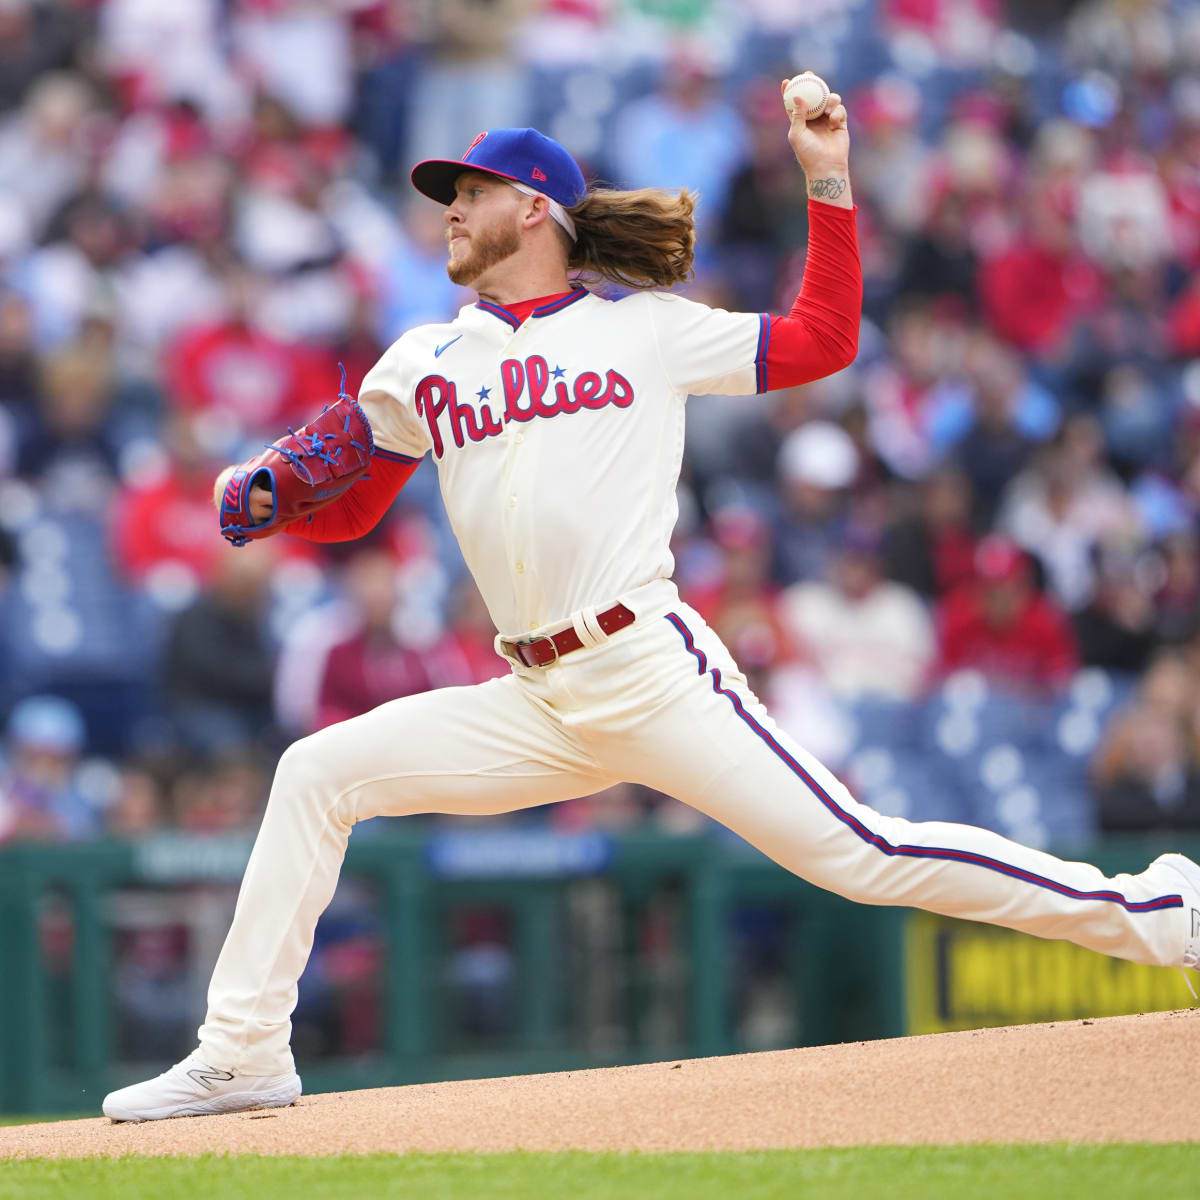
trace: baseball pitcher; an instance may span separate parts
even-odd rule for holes
[[[479,294],[451,322],[407,331],[365,376],[357,401],[345,396],[310,425],[217,480],[223,532],[234,543],[284,532],[320,541],[354,539],[375,525],[424,456],[433,456],[450,522],[499,633],[494,644],[512,672],[483,684],[404,697],[299,741],[282,755],[227,939],[214,970],[197,1050],[161,1076],[108,1095],[103,1113],[132,1121],[292,1104],[302,1091],[290,1048],[290,1018],[318,919],[334,892],[352,826],[376,815],[501,813],[596,792],[619,781],[636,781],[697,807],[806,880],[866,904],[912,906],[1059,939],[1139,962],[1195,967],[1200,961],[1200,867],[1179,855],[1163,855],[1140,874],[1108,878],[1090,864],[1066,862],[975,827],[887,818],[858,803],[824,766],[775,725],[723,644],[676,592],[670,546],[688,393],[751,394],[801,384],[846,367],[855,357],[862,295],[845,109],[835,94],[815,121],[792,116],[788,139],[807,178],[810,236],[803,286],[787,316],[722,312],[663,291],[689,277],[693,256],[693,198],[685,192],[591,190],[564,148],[531,128],[480,133],[461,159],[419,162],[412,184],[445,209],[449,276]],[[580,269],[619,284],[630,293],[612,302],[569,282]]]

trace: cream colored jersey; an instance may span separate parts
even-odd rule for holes
[[[415,327],[391,346],[363,380],[360,397],[386,392],[387,403],[363,401],[381,451],[411,459],[433,453],[446,510],[468,565],[500,634],[514,637],[562,619],[587,606],[603,604],[674,571],[669,539],[678,514],[675,493],[684,443],[684,401],[689,393],[745,394],[763,390],[769,325],[766,315],[732,313],[663,293],[637,293],[613,302],[580,290],[535,309],[523,324],[501,307],[483,301],[463,308],[452,323]]]

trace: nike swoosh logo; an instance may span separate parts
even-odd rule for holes
[[[453,338],[447,342],[435,348],[434,354],[435,358],[441,356],[439,355],[463,336],[464,335],[460,334]]]

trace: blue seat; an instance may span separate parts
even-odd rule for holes
[[[1085,761],[1051,753],[1029,756],[1026,761],[1026,774],[1030,785],[1037,789],[1042,799],[1043,819],[1053,842],[1084,842],[1097,834],[1096,818],[1087,779]]]
[[[962,821],[965,813],[959,781],[952,772],[945,771],[926,754],[918,750],[900,750],[879,746],[863,748],[850,760],[848,778],[858,800],[881,813],[917,821]]]
[[[996,792],[982,791],[974,796],[973,823],[1033,848],[1042,848],[1049,843],[1050,837],[1045,821],[1043,799],[1038,789],[1027,782],[1022,782]]]
[[[952,758],[961,758],[984,750],[991,745],[1006,742],[1022,747],[1035,743],[1046,720],[1045,705],[996,691],[984,684],[980,687],[966,686],[956,690],[953,680],[949,682],[926,702],[922,716],[921,740],[932,750]]]
[[[880,746],[898,749],[915,749],[919,745],[921,732],[921,707],[915,703],[889,700],[880,698],[864,698],[854,702],[849,708],[856,727],[855,744]]]
[[[153,691],[163,622],[145,596],[130,590],[117,575],[109,557],[107,535],[102,521],[86,514],[54,515],[40,514],[19,532],[21,555],[14,586],[4,596],[0,618],[0,645],[9,675],[8,701],[45,689],[72,699],[84,709],[91,750],[115,754],[127,750],[131,729],[153,713]]]

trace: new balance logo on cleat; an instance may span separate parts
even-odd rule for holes
[[[211,1091],[216,1091],[215,1082],[229,1082],[233,1080],[234,1076],[232,1072],[219,1070],[212,1068],[193,1068],[186,1073],[197,1083]]]

